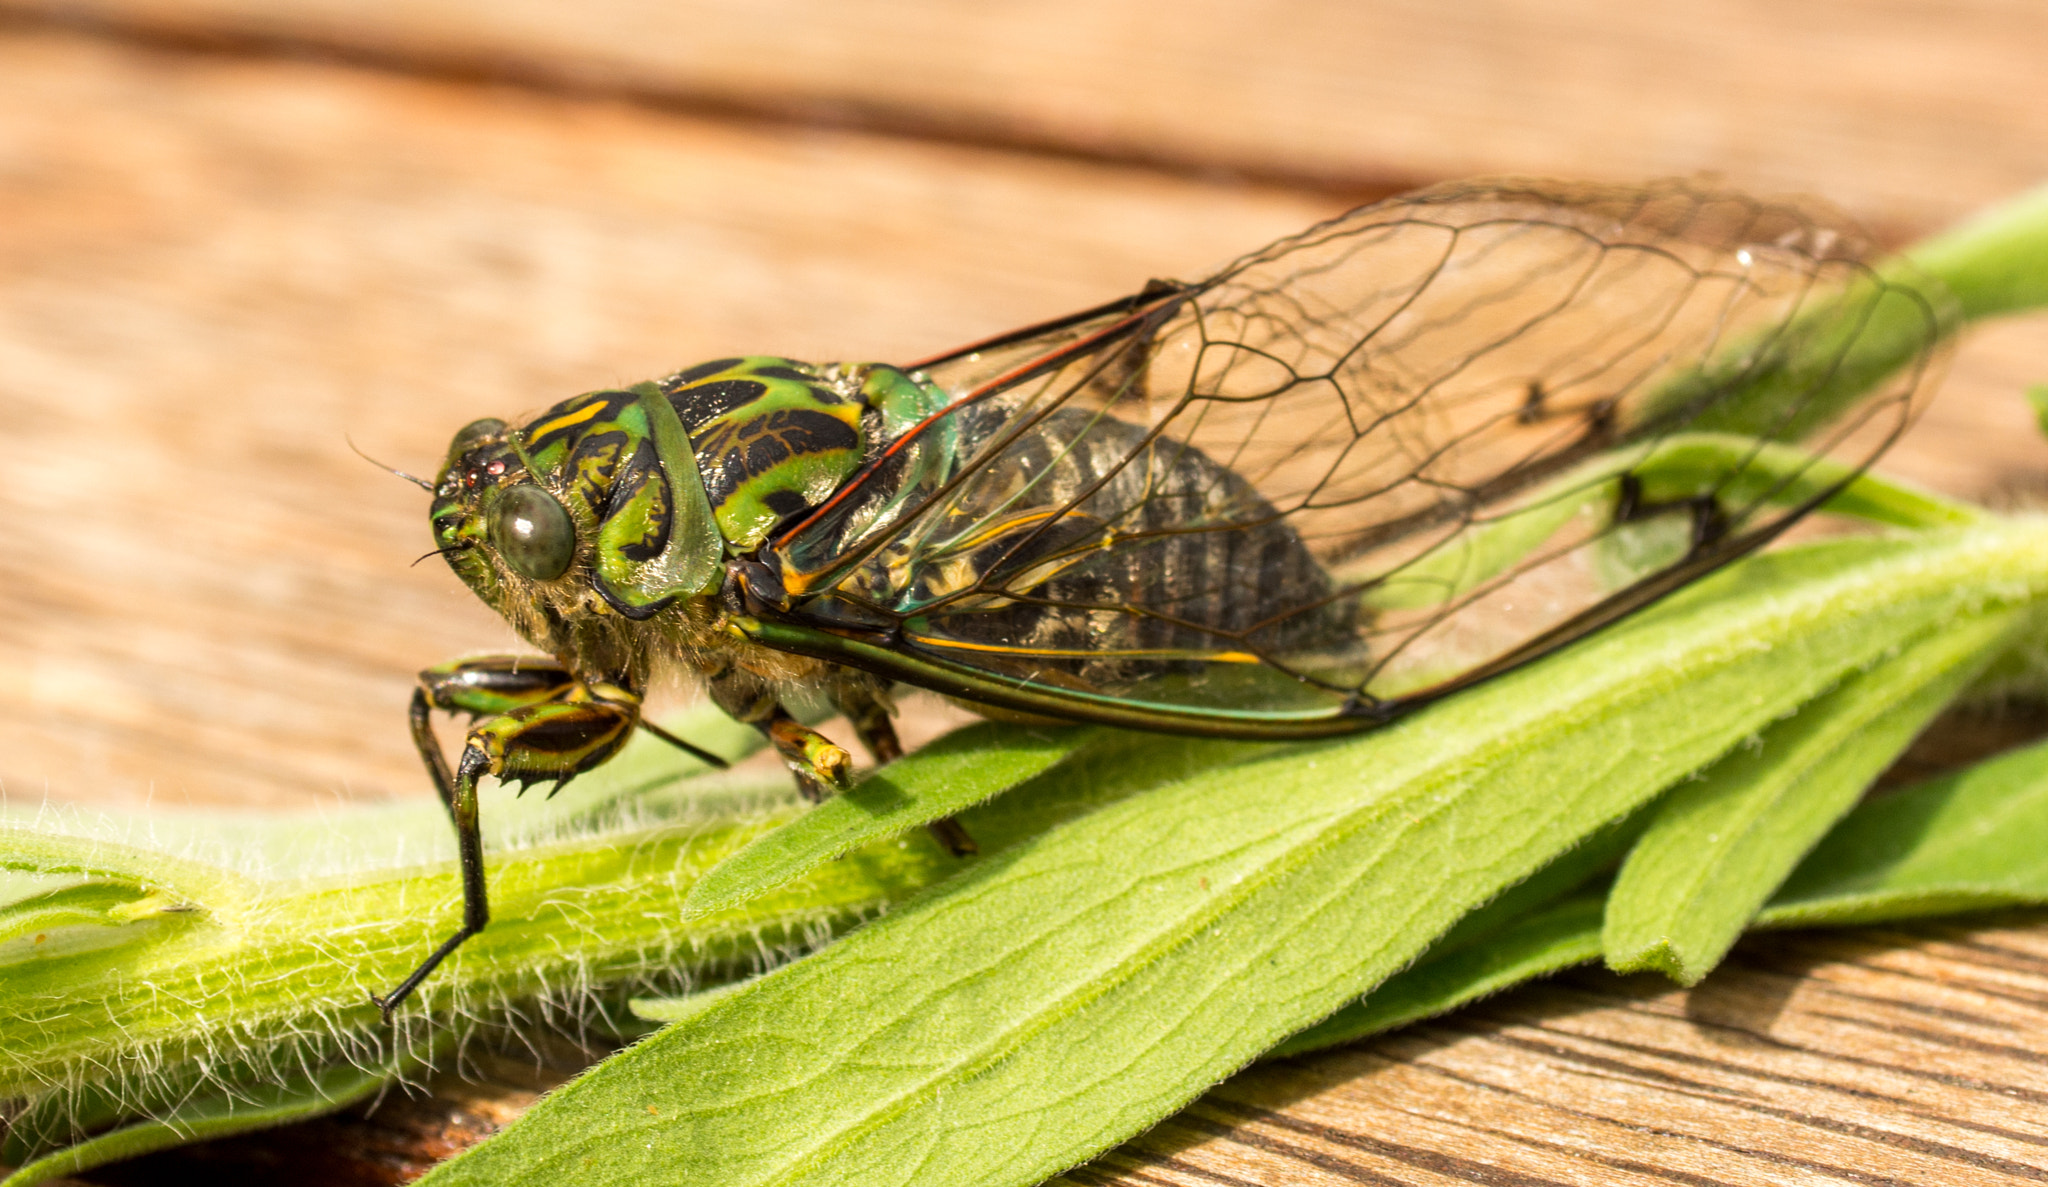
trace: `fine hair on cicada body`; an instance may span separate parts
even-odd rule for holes
[[[464,925],[381,1003],[388,1012],[488,917],[476,804],[478,779],[559,784],[610,759],[638,727],[718,762],[640,717],[648,682],[670,668],[700,679],[716,706],[761,730],[811,799],[847,786],[850,755],[783,707],[797,689],[824,697],[878,763],[899,756],[888,694],[903,682],[991,713],[1232,738],[1314,738],[1370,728],[1568,644],[1765,545],[1843,488],[1905,429],[1952,317],[1933,283],[1861,262],[1861,241],[1826,212],[1675,181],[1628,188],[1502,181],[1442,187],[1362,208],[1245,256],[1199,282],[1153,282],[1131,296],[904,366],[730,356],[626,388],[585,392],[520,423],[480,420],[457,433],[431,489],[434,542],[456,574],[544,655],[463,660],[424,671],[411,711],[416,743],[457,824],[464,880]],[[430,729],[434,708],[475,719],[451,768]],[[957,853],[973,840],[945,820],[933,831]]]

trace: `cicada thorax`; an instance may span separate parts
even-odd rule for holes
[[[783,358],[750,357],[714,360],[657,381],[688,432],[706,496],[728,552],[737,555],[757,549],[779,523],[822,505],[859,469],[878,445],[944,405],[943,395],[893,367],[869,364],[818,366]]]
[[[561,656],[633,652],[635,669],[662,633],[714,615],[663,612],[707,600],[719,592],[727,560],[756,551],[778,523],[823,503],[888,439],[942,406],[943,396],[895,368],[877,365],[815,366],[780,357],[721,359],[633,388],[592,391],[564,400],[517,428],[495,420],[478,422],[457,435],[438,484],[434,520],[445,554],[459,576],[533,642]],[[620,622],[651,624],[637,633]]]

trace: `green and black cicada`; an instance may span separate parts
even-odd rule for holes
[[[1946,320],[1927,289],[1860,264],[1855,240],[1806,210],[1678,183],[1623,189],[1501,183],[1435,189],[1357,210],[1254,253],[1195,283],[1153,282],[1135,295],[906,366],[727,357],[624,389],[586,392],[520,424],[482,420],[459,431],[431,491],[434,538],[457,575],[549,658],[491,657],[429,669],[412,706],[414,735],[460,833],[466,910],[462,928],[380,1003],[388,1010],[487,918],[475,791],[480,778],[561,782],[609,760],[642,721],[642,691],[661,668],[695,672],[718,707],[762,730],[813,798],[846,785],[850,756],[782,708],[791,689],[825,693],[878,762],[900,754],[886,706],[895,682],[931,689],[986,712],[1215,736],[1303,739],[1366,729],[1560,647],[1761,546],[1833,494],[1903,430]],[[452,771],[429,729],[434,707],[477,717]],[[1787,472],[1781,455],[1796,440],[1808,461]],[[938,831],[957,850],[972,842],[949,822]]]

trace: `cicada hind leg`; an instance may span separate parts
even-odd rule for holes
[[[768,680],[728,662],[704,672],[707,691],[713,703],[734,719],[755,726],[767,737],[794,777],[801,793],[814,803],[851,786],[851,755],[820,733],[796,719],[778,700]],[[891,762],[903,755],[882,689],[864,674],[844,669],[844,676],[831,682],[828,693],[878,765]],[[978,847],[958,821],[944,817],[926,825],[933,837],[955,857],[978,853]]]
[[[487,925],[490,915],[485,882],[477,796],[477,784],[486,775],[522,785],[553,783],[555,788],[611,759],[629,740],[638,725],[717,767],[727,762],[640,720],[640,693],[622,683],[584,681],[555,659],[524,656],[492,656],[440,665],[423,671],[411,702],[410,721],[416,747],[456,828],[464,907],[461,926],[388,994],[371,998],[388,1017],[453,951]],[[431,714],[434,709],[465,713],[473,718],[459,760],[451,770],[432,728]]]

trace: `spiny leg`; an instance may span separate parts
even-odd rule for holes
[[[901,757],[904,751],[894,729],[889,705],[875,689],[843,680],[834,689],[834,702],[844,713],[856,734],[878,764],[887,764]],[[979,853],[978,844],[954,817],[944,817],[927,823],[926,828],[938,842],[956,857]]]
[[[469,713],[473,718],[495,716],[526,705],[545,703],[566,695],[578,682],[564,665],[550,657],[494,655],[444,663],[421,671],[411,700],[409,717],[413,740],[444,805],[454,817],[457,813],[456,782],[431,726],[431,709]]]
[[[522,705],[541,703],[570,695],[579,682],[566,666],[552,657],[521,655],[495,655],[449,662],[421,671],[412,706],[412,727],[415,743],[440,787],[452,787],[452,776],[429,727],[429,706],[479,716],[500,714]],[[730,761],[677,736],[650,721],[641,718],[637,727],[716,769],[729,769]],[[636,704],[638,694],[620,685],[600,684],[587,687],[590,699]]]
[[[388,994],[371,999],[388,1017],[447,956],[488,924],[489,913],[477,803],[477,783],[487,774],[509,781],[562,783],[611,759],[630,737],[639,715],[639,697],[616,685],[603,685],[602,696],[554,661],[519,657],[492,657],[437,666],[424,672],[412,699],[410,718],[415,743],[457,830],[464,910],[462,925]],[[468,731],[463,752],[452,774],[431,727],[431,710],[436,707],[485,717]]]
[[[464,911],[462,926],[386,995],[370,995],[388,1022],[392,1013],[438,965],[464,941],[481,931],[490,920],[483,874],[482,848],[476,801],[476,781],[481,773],[471,759],[478,752],[466,746],[458,771],[452,777],[432,735],[424,692],[416,689],[413,701],[414,734],[417,742],[424,733],[427,740],[418,743],[457,831],[459,866],[462,880]]]

